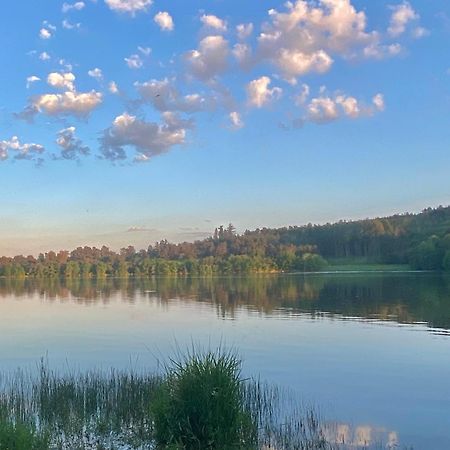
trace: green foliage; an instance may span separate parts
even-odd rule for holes
[[[404,214],[388,217],[355,221],[341,221],[331,224],[272,229],[264,228],[237,234],[233,225],[217,228],[211,237],[198,241],[175,244],[164,240],[151,245],[145,250],[136,251],[132,245],[115,252],[106,247],[80,247],[70,252],[62,250],[58,252],[51,251],[36,258],[30,256],[0,257],[0,275],[9,278],[22,278],[26,277],[58,279],[93,278],[102,279],[113,276],[118,278],[139,277],[150,277],[158,275],[183,276],[187,275],[242,274],[281,271],[321,271],[326,265],[326,260],[363,261],[367,264],[410,264],[414,268],[422,270],[442,270],[444,265],[444,256],[450,248],[450,207],[440,207],[433,209],[429,208],[418,214]]]
[[[204,355],[194,354],[181,361],[173,361],[151,407],[155,425],[155,438],[159,448],[169,448],[191,450],[204,450],[251,449],[256,448],[257,432],[250,413],[245,407],[244,400],[243,381],[240,374],[240,362],[232,353],[209,352]]]
[[[411,267],[420,270],[448,270],[449,262],[447,257],[450,250],[450,235],[448,234],[441,238],[435,235],[431,236],[422,242],[413,249],[410,254],[409,260]]]
[[[309,253],[305,253],[303,256],[295,258],[294,265],[295,269],[300,270],[306,272],[317,272],[323,270],[327,265],[327,261],[319,255]]]
[[[40,434],[27,425],[21,424],[16,424],[14,425],[3,420],[0,424],[0,450],[49,450],[49,437],[45,434]]]

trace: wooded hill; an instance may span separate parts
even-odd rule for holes
[[[79,247],[72,251],[51,251],[37,256],[0,257],[0,275],[8,277],[64,277],[68,278],[117,276],[121,277],[136,276],[151,276],[159,274],[184,274],[241,273],[287,271],[320,271],[328,264],[347,262],[394,264],[410,264],[412,268],[423,270],[450,270],[450,207],[440,206],[434,209],[428,208],[417,214],[405,213],[387,217],[354,221],[341,221],[333,224],[296,226],[274,229],[264,228],[237,234],[233,225],[217,228],[211,237],[199,241],[174,244],[164,240],[138,251],[132,245],[115,252],[105,246],[101,248]]]

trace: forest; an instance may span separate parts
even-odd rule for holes
[[[0,256],[0,276],[11,278],[64,278],[147,277],[157,275],[197,275],[275,272],[309,272],[320,271],[337,263],[380,264],[408,264],[414,270],[450,270],[450,207],[440,206],[436,208],[428,208],[417,214],[407,213],[378,218],[315,225],[293,226],[275,229],[263,228],[238,234],[232,224],[216,228],[210,237],[193,242],[171,243],[165,240],[149,245],[147,249],[136,250],[132,245],[115,251],[105,246],[100,248],[85,246],[71,250],[51,251],[34,256],[19,255],[12,257]]]

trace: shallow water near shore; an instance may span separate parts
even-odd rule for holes
[[[393,446],[397,443],[427,450],[450,448],[450,277],[429,273],[350,273],[346,274],[285,275],[203,278],[157,278],[150,280],[120,280],[57,282],[41,282],[29,280],[0,280],[0,369],[6,372],[18,368],[37,369],[40,358],[45,357],[50,366],[63,372],[90,369],[128,368],[158,370],[158,362],[191,345],[234,347],[243,358],[245,375],[252,375],[290,389],[305,401],[317,405],[324,417],[337,423],[337,437],[359,445],[377,441]]]

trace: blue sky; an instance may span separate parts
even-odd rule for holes
[[[101,0],[28,2],[24,0],[4,3],[1,16],[0,127],[0,186],[2,199],[0,254],[31,253],[80,245],[108,245],[115,248],[130,244],[143,248],[158,239],[191,240],[207,236],[219,224],[233,222],[241,232],[247,228],[323,222],[388,214],[448,203],[450,191],[450,6],[447,0],[383,1],[342,0],[237,2],[220,0],[200,1]]]

